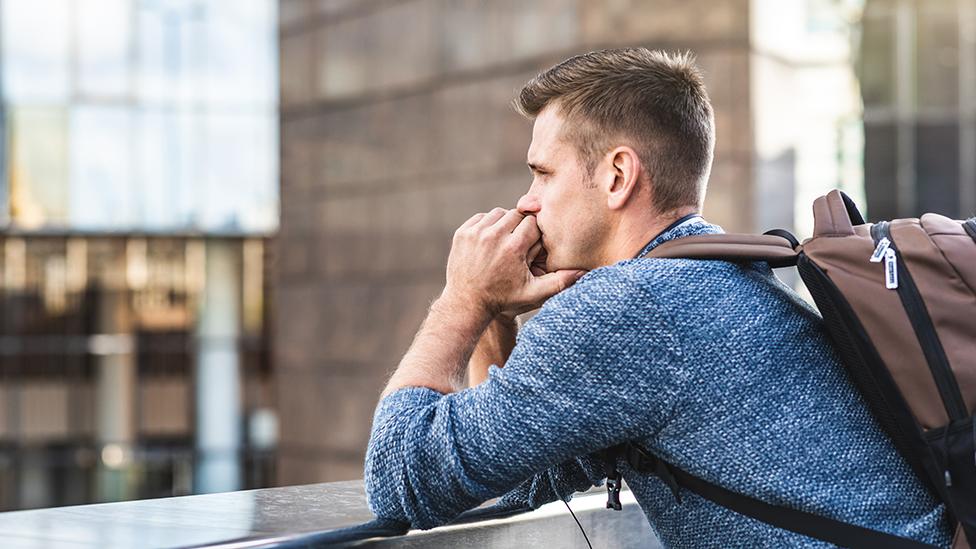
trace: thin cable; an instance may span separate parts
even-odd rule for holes
[[[577,524],[586,542],[589,549],[592,549],[592,546],[588,538],[586,533],[577,517],[567,502],[563,500],[564,505],[565,505],[573,517]]]

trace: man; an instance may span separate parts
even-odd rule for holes
[[[690,57],[637,48],[602,51],[574,57],[540,74],[520,91],[515,107],[535,122],[528,157],[533,182],[514,210],[497,209],[473,216],[456,231],[448,262],[446,285],[385,390],[375,414],[364,474],[369,502],[375,514],[430,529],[493,497],[537,506],[604,482],[604,467],[593,453],[632,440],[691,474],[751,497],[946,547],[950,534],[943,508],[926,491],[876,424],[826,341],[819,316],[764,266],[714,261],[640,258],[663,241],[722,230],[699,217],[713,154],[713,113],[702,80]],[[670,547],[741,546],[753,547],[814,546],[825,544],[745,517],[681,489],[679,502],[664,481],[636,471],[620,458],[617,465],[662,543]],[[539,312],[516,334],[515,315],[546,302]],[[471,380],[484,382],[462,391],[462,379],[470,357]]]

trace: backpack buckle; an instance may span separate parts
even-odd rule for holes
[[[621,476],[619,471],[614,470],[614,477],[609,477],[608,475],[607,484],[608,500],[606,506],[607,509],[612,509],[618,511],[622,510],[622,507],[619,496],[621,488]]]
[[[619,494],[621,490],[622,477],[616,466],[616,459],[621,455],[623,448],[619,445],[605,449],[600,456],[604,465],[604,469],[607,479],[606,483],[608,500],[606,506],[607,509],[612,509],[618,511],[622,510]]]

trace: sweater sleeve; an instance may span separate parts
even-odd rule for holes
[[[523,482],[501,497],[497,503],[500,507],[511,508],[527,506],[535,509],[547,503],[558,500],[568,501],[574,493],[587,490],[593,486],[600,485],[606,480],[604,464],[593,456],[583,455],[536,474],[531,478]]]
[[[521,487],[527,503],[564,498],[567,489],[599,481],[598,474],[576,458],[633,438],[652,436],[666,424],[678,401],[687,377],[680,350],[669,328],[667,309],[654,302],[650,293],[616,268],[593,271],[568,290],[552,298],[522,330],[504,369],[490,367],[488,380],[475,387],[447,395],[425,388],[404,388],[384,398],[377,407],[366,458],[364,475],[369,506],[378,517],[406,521],[419,528],[430,528],[445,523],[467,509]]]

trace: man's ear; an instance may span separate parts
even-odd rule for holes
[[[622,208],[634,197],[639,193],[637,187],[641,178],[642,168],[640,158],[632,148],[627,146],[619,146],[609,152],[607,156],[610,165],[612,180],[609,184],[607,205],[609,209],[614,210]]]

